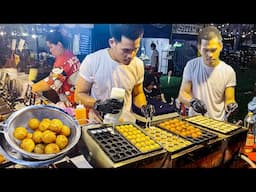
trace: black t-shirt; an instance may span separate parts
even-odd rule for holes
[[[155,112],[154,116],[165,114],[171,113],[176,111],[175,106],[168,103],[165,103],[165,102],[154,99],[147,99],[147,103],[153,105],[155,108]],[[138,108],[133,104],[132,107],[133,112],[141,116],[143,116],[143,115],[140,109]]]
[[[146,91],[144,87],[144,92],[147,99],[147,100],[150,99],[156,98],[156,96],[161,96],[161,93],[159,89],[153,88],[151,92],[148,92],[147,89]]]

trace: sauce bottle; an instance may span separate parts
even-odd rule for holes
[[[248,153],[253,151],[254,139],[255,138],[254,131],[254,125],[253,114],[252,112],[248,112],[248,113],[245,118],[244,122],[244,126],[249,129],[248,130],[246,140],[245,147],[244,149],[245,153]]]
[[[87,115],[86,108],[81,104],[80,104],[76,106],[75,111],[75,117],[77,120],[80,126],[81,125],[88,123],[87,122]]]

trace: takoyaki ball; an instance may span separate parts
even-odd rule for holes
[[[39,143],[40,144],[36,144],[34,149],[34,153],[40,154],[44,154],[45,146],[45,144]]]
[[[26,151],[28,152],[32,152],[34,150],[35,146],[35,144],[33,140],[31,139],[24,138],[26,139],[22,140],[20,147]]]
[[[39,119],[35,118],[31,118],[28,122],[28,127],[33,130],[39,129],[38,128],[40,124],[40,123]]]
[[[47,130],[43,132],[42,135],[42,141],[47,144],[50,143],[54,143],[56,140],[56,134],[53,132],[49,130]]]
[[[63,125],[61,129],[61,130],[60,134],[63,135],[64,135],[68,137],[70,135],[71,131],[70,127],[66,126],[68,125]]]
[[[51,144],[47,144],[45,147],[45,154],[47,154],[58,153],[60,150],[59,146],[55,143],[49,143]]]
[[[58,119],[52,119],[48,128],[50,130],[58,134],[59,133],[61,132],[63,125],[62,121]]]
[[[61,149],[65,148],[68,144],[68,138],[66,136],[62,135],[58,135],[56,139],[56,143],[59,147]]]
[[[28,133],[27,129],[24,127],[20,126],[16,128],[15,129],[13,133],[13,136],[17,139],[22,140],[26,138]]]
[[[51,121],[48,119],[43,119],[40,123],[38,129],[39,130],[43,132],[49,129],[49,128]]]
[[[33,132],[32,138],[35,143],[41,143],[42,142],[42,138],[43,132],[42,132],[38,130],[37,130]]]

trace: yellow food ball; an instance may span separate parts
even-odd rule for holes
[[[38,130],[42,131],[42,132],[47,130],[48,129],[50,124],[50,120],[45,119],[41,121],[39,125]]]
[[[51,121],[48,129],[54,132],[59,133],[61,132],[63,125],[62,121],[58,119],[52,119]]]
[[[48,118],[43,118],[42,121],[45,121],[50,123],[52,121]]]
[[[27,132],[26,128],[20,126],[20,127],[15,128],[14,133],[13,131],[13,136],[18,139],[21,140],[22,140],[27,137],[28,132]]]
[[[33,151],[35,147],[35,143],[34,142],[32,139],[27,139],[27,138],[23,140],[22,141],[20,147],[26,151],[28,152],[32,152]]]
[[[32,133],[29,133],[28,131],[26,138],[32,139]]]
[[[36,144],[34,150],[35,153],[40,154],[44,154],[45,146],[44,144]]]
[[[35,130],[39,127],[40,121],[36,118],[31,118],[28,123],[28,127],[33,130]]]
[[[56,137],[55,133],[49,130],[47,130],[43,132],[42,135],[42,141],[47,144],[50,143],[54,143],[56,141]]]
[[[43,132],[42,132],[38,130],[37,130],[33,132],[32,138],[35,143],[41,143],[42,142],[42,138]]]
[[[68,138],[69,134],[70,136],[71,130],[67,125],[63,125],[61,131],[61,133],[59,134],[67,136]]]
[[[68,142],[68,138],[66,136],[62,135],[58,135],[56,139],[56,143],[59,147],[61,149],[65,148],[67,146]]]
[[[4,156],[0,154],[0,163],[3,163],[5,160]]]
[[[58,153],[60,150],[58,145],[54,143],[49,143],[51,144],[47,144],[45,148],[45,153],[47,154]]]

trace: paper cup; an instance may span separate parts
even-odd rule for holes
[[[111,96],[109,97],[119,99],[123,99],[125,95],[125,89],[113,87],[111,91]]]

